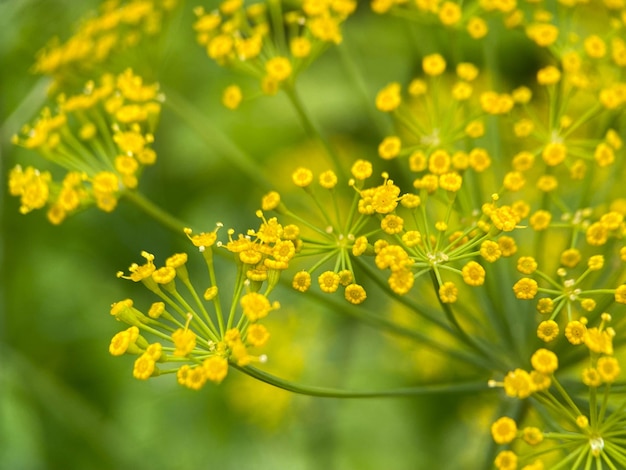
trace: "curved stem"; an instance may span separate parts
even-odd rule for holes
[[[167,228],[172,230],[178,234],[184,235],[184,229],[187,225],[155,204],[139,192],[129,190],[122,193],[122,197],[123,197],[158,222]]]
[[[473,381],[461,383],[441,384],[431,384],[419,386],[385,390],[348,390],[304,385],[283,379],[251,366],[242,367],[232,363],[231,366],[252,377],[268,384],[287,391],[304,395],[329,398],[375,398],[409,396],[449,394],[488,391],[487,380]]]

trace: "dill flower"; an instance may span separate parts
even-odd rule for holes
[[[270,95],[276,93],[279,88],[291,87],[295,78],[332,44],[338,44],[342,41],[341,24],[356,10],[356,1],[349,0],[338,2],[318,2],[305,1],[297,7],[279,2],[261,2],[246,6],[243,1],[234,2],[224,1],[217,10],[207,11],[201,6],[195,8],[196,21],[193,26],[198,44],[206,49],[208,56],[219,64],[257,78],[261,84],[262,91]]]
[[[524,427],[522,432],[517,431],[518,423],[507,417],[500,418],[492,424],[492,435],[495,443],[511,446],[516,451],[504,450],[515,454],[518,465],[546,465],[552,461],[552,468],[567,468],[578,469],[595,467],[603,469],[605,464],[612,468],[620,468],[625,463],[620,448],[620,443],[625,434],[623,423],[624,419],[622,407],[611,406],[611,385],[621,373],[619,360],[608,351],[599,352],[588,345],[588,365],[577,378],[568,376],[566,380],[579,380],[583,386],[574,396],[556,376],[558,358],[554,352],[539,348],[533,355],[531,361],[535,372],[545,376],[550,376],[553,387],[537,387],[537,382],[530,381],[530,393],[519,393],[504,382],[506,394],[523,399],[530,397],[534,404],[550,416],[543,429],[533,426]],[[602,315],[602,320],[596,331],[601,332],[610,331],[607,325],[611,318],[607,315]],[[575,342],[564,347],[570,349],[584,343]],[[494,461],[497,467],[502,461],[499,454]],[[517,445],[522,439],[527,445]],[[518,374],[529,374],[519,370]]]
[[[363,234],[389,231],[393,232],[401,230],[402,220],[396,216],[380,220],[377,226],[358,210],[360,197],[359,188],[364,183],[352,180],[342,185],[335,173],[329,170],[322,172],[317,179],[309,168],[299,167],[292,174],[292,181],[295,186],[301,188],[313,200],[314,208],[302,213],[291,209],[291,204],[283,200],[278,209],[282,217],[293,220],[294,224],[288,224],[297,228],[297,259],[314,259],[311,268],[298,271],[292,278],[292,287],[299,292],[307,292],[312,284],[312,275],[317,272],[316,283],[322,292],[331,294],[343,287],[345,299],[350,303],[359,304],[365,301],[367,295],[364,287],[357,283],[356,259],[369,250],[373,251],[367,239]],[[361,159],[353,165],[353,174],[364,181],[371,173],[371,163]],[[376,201],[377,207],[384,212],[383,206],[394,203],[389,198],[380,196]],[[279,194],[272,192],[264,196],[263,200],[267,201],[271,194]],[[334,208],[329,212],[325,207]]]
[[[226,377],[230,363],[243,367],[253,362],[265,362],[265,355],[254,355],[252,351],[267,344],[270,333],[260,321],[280,307],[278,302],[271,302],[268,297],[277,281],[277,276],[267,275],[278,268],[270,262],[275,260],[271,247],[281,242],[282,231],[273,219],[263,221],[258,230],[249,230],[248,238],[241,237],[223,244],[216,240],[216,231],[193,235],[191,230],[186,230],[187,237],[199,250],[206,263],[209,272],[210,284],[204,295],[200,295],[187,271],[187,255],[183,253],[172,255],[160,269],[155,266],[153,254],[142,252],[146,264],[140,265],[133,262],[127,275],[120,271],[117,276],[141,283],[161,299],[153,304],[146,315],[129,299],[112,304],[111,314],[118,320],[131,325],[128,329],[116,334],[111,342],[110,351],[113,355],[131,354],[136,356],[133,375],[140,380],[166,374],[176,374],[178,384],[198,391],[207,381],[219,383]],[[215,249],[226,249],[238,258],[236,284],[233,290],[230,307],[224,307],[213,257]],[[253,266],[240,259],[245,240],[245,249],[258,250],[262,255]],[[263,273],[260,277],[254,274],[255,269]],[[149,344],[148,337],[156,341]]]
[[[129,69],[116,76],[104,74],[97,85],[93,80],[86,84],[82,92],[74,95],[59,94],[56,98],[56,108],[45,107],[32,125],[25,125],[20,134],[13,137],[14,144],[36,151],[47,160],[68,171],[61,181],[53,180],[51,172],[18,165],[11,170],[9,177],[10,194],[21,198],[20,212],[25,213],[38,209],[48,208],[47,217],[52,224],[59,224],[69,215],[83,208],[95,205],[100,209],[107,212],[114,210],[121,195],[126,191],[136,189],[143,168],[155,164],[156,154],[151,145],[154,140],[153,133],[160,113],[162,97],[159,93],[157,84],[144,83],[142,78]]]
[[[99,11],[79,23],[69,38],[62,40],[57,37],[50,40],[37,54],[33,69],[35,73],[54,77],[56,84],[52,86],[62,87],[66,84],[77,85],[85,78],[85,71],[91,74],[110,59],[112,55],[123,54],[126,50],[136,47],[146,47],[162,31],[172,12],[177,6],[178,0],[157,1],[153,0],[130,0],[118,2],[102,2]]]

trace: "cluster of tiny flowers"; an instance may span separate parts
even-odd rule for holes
[[[355,259],[366,252],[373,254],[372,248],[368,243],[367,237],[381,230],[370,224],[368,218],[358,211],[359,189],[363,185],[363,181],[371,175],[373,170],[372,164],[365,160],[358,160],[352,167],[353,178],[348,181],[349,185],[337,187],[338,177],[332,169],[320,173],[315,183],[313,171],[305,167],[299,167],[292,174],[293,184],[304,191],[311,199],[315,207],[300,214],[298,210],[291,210],[286,202],[281,200],[280,194],[273,190],[263,197],[262,204],[263,210],[273,210],[297,222],[302,230],[299,240],[297,255],[298,259],[315,259],[314,264],[307,269],[300,270],[293,276],[292,287],[299,292],[307,292],[312,284],[312,275],[317,274],[317,282],[321,291],[325,293],[333,293],[343,286],[345,299],[352,304],[359,304],[366,300],[367,295],[364,287],[356,282]],[[313,219],[315,212],[319,214],[318,223]],[[340,189],[349,189],[348,197]]]
[[[88,82],[81,93],[71,95],[59,94],[54,109],[45,107],[33,124],[24,126],[20,135],[15,135],[12,140],[16,144],[36,151],[45,159],[68,171],[60,181],[55,181],[50,171],[41,171],[30,166],[24,169],[19,165],[12,169],[9,176],[9,189],[11,194],[20,198],[21,203],[20,212],[27,213],[33,210],[48,207],[47,216],[51,223],[59,224],[71,213],[94,204],[103,211],[113,211],[122,192],[126,189],[136,189],[143,166],[155,164],[156,154],[151,145],[154,139],[152,132],[160,115],[162,97],[159,93],[157,84],[148,84],[128,69],[117,76],[106,74],[96,83],[92,81]]]
[[[412,79],[407,88],[408,96],[403,97],[401,84],[397,82],[390,83],[377,93],[376,102],[377,109],[390,115],[397,124],[399,135],[389,136],[382,141],[379,147],[379,156],[384,159],[391,159],[401,156],[408,156],[413,171],[421,171],[426,168],[437,176],[444,175],[456,169],[465,169],[470,167],[479,172],[487,168],[491,162],[484,149],[476,148],[469,152],[449,152],[459,143],[478,139],[486,133],[483,117],[494,110],[484,106],[485,97],[489,97],[489,92],[480,93],[480,102],[476,92],[474,83],[480,72],[473,63],[465,62],[457,63],[455,77],[452,81],[446,72],[448,65],[442,54],[434,53],[422,57],[422,69],[425,77]],[[501,108],[507,106],[502,97],[496,96],[496,102]],[[428,179],[427,184],[437,184]],[[481,103],[484,108],[481,113]],[[454,186],[452,180],[449,185]]]
[[[38,54],[33,69],[35,73],[52,76],[60,82],[71,82],[77,78],[92,74],[96,68],[107,61],[113,55],[127,48],[138,46],[144,38],[152,38],[161,31],[164,18],[178,5],[178,0],[109,0],[102,2],[100,10],[97,14],[82,21],[72,36],[63,42],[57,38],[52,39]]]
[[[498,17],[510,29],[520,24],[519,10],[515,9],[518,2],[509,0],[485,0],[470,3],[453,1],[427,0],[408,1],[404,0],[371,0],[370,4],[373,11],[378,14],[394,14],[408,18],[412,21],[422,24],[429,24],[442,25],[446,30],[455,31],[461,31],[469,37],[476,40],[481,39],[488,35],[490,19]]]
[[[582,263],[583,257],[580,250],[576,248],[567,248],[560,253],[559,264],[554,277],[539,269],[537,261],[531,256],[520,256],[517,261],[517,268],[524,276],[513,285],[514,294],[518,299],[527,300],[538,298],[536,305],[537,311],[548,318],[539,325],[538,336],[546,340],[541,331],[545,325],[556,325],[555,318],[562,311],[568,320],[577,319],[581,312],[589,313],[595,311],[599,302],[605,303],[610,297],[618,304],[626,304],[626,279],[623,274],[626,257],[626,248],[622,247],[619,255],[610,263],[605,263],[605,256],[600,254],[589,256],[586,263]],[[619,283],[618,287],[608,288],[602,287],[610,283]],[[599,280],[601,281],[599,286],[592,285]],[[559,332],[557,327],[553,334]],[[622,218],[620,213],[618,219]]]
[[[445,353],[442,369],[457,359],[473,367],[483,391],[488,381],[504,406],[525,404],[495,420],[490,430],[498,451],[493,460],[498,470],[626,468],[626,406],[618,400],[620,368],[618,349],[624,322],[609,323],[623,313],[626,302],[626,201],[623,178],[626,41],[626,2],[622,0],[560,0],[556,2],[503,0],[370,0],[372,12],[402,16],[427,31],[438,31],[484,51],[482,60],[460,48],[446,53],[428,44],[416,79],[377,83],[369,102],[395,126],[371,152],[381,158],[375,163],[358,155],[338,159],[297,100],[295,78],[329,47],[342,41],[343,22],[357,10],[356,0],[272,0],[246,5],[243,0],[224,0],[213,11],[197,6],[193,26],[196,40],[215,63],[256,79],[267,96],[283,89],[311,134],[320,140],[337,167],[317,174],[303,165],[290,174],[297,194],[272,191],[262,197],[258,228],[239,233],[231,228],[219,242],[218,229],[200,234],[183,230],[206,264],[209,280],[201,286],[189,276],[186,253],[174,254],[158,268],[151,253],[143,252],[144,264],[133,264],[117,276],[141,283],[159,298],[143,311],[130,298],[112,304],[111,315],[128,326],[111,339],[110,354],[136,356],[133,375],[140,380],[173,373],[181,385],[197,391],[207,382],[221,383],[231,366],[252,373],[251,363],[266,360],[256,352],[270,337],[262,320],[281,306],[270,298],[286,270],[291,270],[290,287],[301,293],[343,294],[345,301],[334,303],[337,310],[351,313],[355,304],[364,319],[374,318],[363,304],[382,294],[447,337],[422,335],[422,325],[406,327],[381,314],[375,323]],[[143,168],[156,162],[153,133],[164,101],[157,84],[149,84],[130,70],[88,82],[79,93],[58,93],[54,106],[44,108],[37,119],[13,138],[15,144],[33,150],[68,172],[58,181],[51,172],[17,165],[9,175],[9,192],[20,199],[22,214],[43,208],[54,225],[89,205],[113,212],[120,197],[134,197]],[[110,0],[65,43],[52,42],[39,54],[34,71],[54,76],[57,90],[94,69],[116,51],[137,44],[143,36],[155,34],[175,0]],[[490,45],[512,38],[541,62],[527,75],[506,78]],[[213,260],[217,251],[232,257],[237,273],[227,287]],[[227,108],[236,109],[245,97],[240,86],[232,84],[225,89],[221,100]]]
[[[298,226],[291,224],[283,226],[275,217],[266,220],[262,211],[257,211],[257,216],[263,220],[257,231],[249,230],[245,235],[240,233],[236,239],[231,238],[235,231],[229,230],[229,241],[224,245],[227,250],[237,255],[236,259],[243,267],[243,272],[248,280],[260,283],[267,281],[271,290],[276,284],[280,273],[289,267],[289,263],[300,248],[302,242],[299,238],[300,230]]]
[[[622,468],[626,466],[626,457],[621,449],[626,433],[623,403],[614,403],[610,398],[612,384],[616,383],[621,371],[619,361],[614,355],[613,342],[616,333],[608,324],[612,317],[605,312],[598,327],[588,327],[586,318],[569,322],[560,342],[555,341],[554,351],[544,348],[536,349],[531,358],[532,371],[517,369],[509,372],[501,385],[508,396],[523,399],[529,398],[553,417],[546,427],[527,426],[519,429],[515,420],[507,416],[501,417],[492,424],[491,433],[496,444],[507,446],[517,445],[514,450],[503,450],[495,457],[495,465],[500,470],[510,470],[519,468],[537,470],[545,468],[558,469],[569,469],[610,468]],[[587,348],[588,363],[574,373],[563,372],[562,383],[554,375],[559,368],[559,356],[565,357],[572,353],[572,348]],[[576,396],[566,390],[565,379],[569,388],[574,388],[572,382],[583,382]]]
[[[200,251],[208,267],[210,283],[203,290],[196,289],[186,267],[188,256],[184,253],[175,254],[167,259],[164,266],[156,268],[153,254],[141,253],[146,261],[143,265],[131,264],[128,276],[119,271],[118,276],[141,283],[161,299],[150,306],[146,314],[134,306],[132,300],[128,299],[112,304],[111,315],[130,326],[113,337],[109,350],[112,355],[132,354],[137,356],[133,372],[134,377],[142,380],[169,373],[176,373],[178,383],[192,389],[200,389],[208,380],[218,384],[226,377],[230,363],[242,368],[253,362],[265,361],[265,356],[253,355],[250,350],[264,346],[270,336],[268,330],[260,321],[279,306],[278,302],[272,302],[267,298],[279,278],[267,274],[282,270],[293,252],[293,242],[281,238],[285,230],[273,219],[263,222],[258,230],[250,230],[248,235],[224,244],[217,241],[217,231],[195,234],[189,229],[185,229],[188,238]],[[223,306],[213,259],[215,249],[226,249],[236,255],[238,272],[230,306]],[[283,249],[282,242],[288,245],[288,249]],[[156,341],[149,343],[148,337]]]
[[[479,74],[477,67],[467,62],[459,63],[456,68],[456,78],[451,88],[441,86],[447,64],[441,54],[431,54],[423,58],[422,67],[427,79],[414,79],[408,86],[408,100],[403,99],[401,85],[394,81],[376,95],[376,108],[392,116],[402,136],[387,136],[379,146],[379,155],[384,159],[407,157],[410,172],[418,174],[412,184],[419,194],[407,194],[398,199],[399,189],[388,180],[381,188],[388,186],[387,191],[398,190],[393,204],[379,210],[369,204],[370,190],[361,192],[363,199],[360,209],[370,213],[388,214],[396,220],[405,220],[394,213],[399,201],[400,210],[409,210],[411,214],[406,217],[416,227],[409,227],[397,222],[396,240],[390,243],[382,240],[376,244],[376,264],[381,269],[389,268],[392,272],[389,283],[394,293],[405,294],[410,290],[416,278],[430,271],[435,275],[440,300],[446,303],[457,302],[458,288],[455,283],[443,280],[440,271],[458,272],[468,286],[481,286],[485,279],[485,269],[481,263],[493,263],[501,257],[513,255],[517,249],[515,240],[509,235],[499,236],[502,232],[512,232],[526,214],[526,203],[515,201],[509,205],[498,203],[500,197],[498,193],[491,194],[491,202],[482,205],[480,199],[486,196],[474,190],[479,187],[477,178],[492,167],[492,159],[487,150],[473,143],[485,135],[484,116],[508,111],[508,98],[497,96],[498,110],[468,102],[475,95],[472,83]],[[466,263],[460,268],[454,267],[460,260]],[[484,95],[492,92],[484,92],[480,98],[482,104]],[[468,185],[464,180],[468,178],[472,182]],[[439,112],[444,106],[447,112]]]
[[[206,49],[208,56],[221,65],[230,67],[260,80],[262,91],[270,96],[290,82],[331,44],[342,42],[341,25],[356,8],[357,2],[353,0],[304,0],[299,9],[290,9],[288,2],[272,1],[244,5],[244,0],[224,0],[217,9],[208,12],[202,7],[196,7],[197,20],[194,25],[197,42]],[[231,85],[224,91],[223,104],[230,109],[236,109],[244,96],[239,85]]]

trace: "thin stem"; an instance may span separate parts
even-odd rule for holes
[[[284,90],[287,96],[297,113],[305,130],[310,137],[318,141],[323,147],[335,166],[336,172],[340,178],[346,179],[345,169],[343,167],[337,154],[332,149],[326,140],[322,135],[311,119],[296,91],[294,86],[285,86]]]
[[[485,391],[489,390],[486,380],[466,382],[462,383],[438,384],[431,384],[419,386],[386,390],[349,390],[310,386],[286,380],[273,375],[251,366],[242,367],[233,363],[231,366],[252,377],[268,384],[287,391],[304,395],[329,398],[373,398],[430,395],[452,394]]]
[[[155,220],[167,228],[172,230],[178,234],[183,235],[184,233],[185,224],[173,216],[156,205],[139,192],[127,190],[122,193],[122,196]]]
[[[273,187],[272,183],[264,177],[264,168],[251,156],[243,150],[236,144],[222,131],[216,129],[211,121],[185,98],[174,90],[169,88],[164,91],[167,97],[164,104],[169,108],[179,117],[211,148],[220,153],[227,154],[230,162],[236,166],[262,188],[267,190]]]

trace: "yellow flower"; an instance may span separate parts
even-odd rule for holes
[[[173,355],[180,357],[184,357],[188,355],[196,346],[196,334],[192,330],[179,328],[171,334],[172,340],[176,348]]]
[[[517,468],[518,456],[513,452],[508,450],[504,450],[499,453],[495,458],[494,463],[498,470],[516,470]]]
[[[552,215],[550,212],[543,210],[538,210],[530,217],[529,221],[531,226],[534,230],[539,231],[547,229],[551,221]]]
[[[483,258],[489,262],[494,262],[499,259],[502,255],[502,251],[497,243],[491,240],[486,240],[481,244],[480,249],[480,254]]]
[[[292,179],[295,185],[299,187],[306,187],[310,185],[313,179],[313,175],[312,171],[303,167],[299,167],[292,175]]]
[[[402,144],[400,138],[396,136],[388,136],[390,137],[385,137],[378,147],[378,152],[380,157],[387,160],[397,157],[400,152]]]
[[[249,321],[254,322],[267,316],[269,312],[278,307],[271,304],[265,295],[255,292],[251,292],[242,296],[240,300],[244,315],[248,318]]]
[[[533,273],[537,268],[537,263],[533,257],[527,256],[523,256],[518,259],[517,266],[517,270],[523,274],[529,275]]]
[[[446,1],[440,6],[438,14],[439,19],[441,23],[447,26],[453,25],[459,22],[462,14],[461,9],[459,5],[450,1]]]
[[[136,359],[134,366],[133,373],[134,377],[140,380],[146,380],[152,376],[156,369],[155,365],[155,361],[150,354],[144,353]]]
[[[479,286],[484,284],[485,276],[485,271],[483,267],[478,263],[474,261],[469,261],[462,269],[462,276],[465,283],[472,286]]]
[[[524,299],[526,300],[533,299],[537,293],[538,289],[537,283],[534,279],[526,278],[522,278],[521,280],[517,281],[513,287],[513,291],[518,299]]]
[[[564,161],[567,155],[567,147],[563,143],[557,142],[551,142],[546,145],[542,151],[542,157],[545,163],[550,166],[555,166]]]
[[[483,18],[477,17],[473,17],[468,20],[466,28],[469,35],[474,39],[479,39],[485,37],[488,33],[488,27],[486,22]]]
[[[620,367],[617,358],[605,356],[598,359],[596,366],[597,371],[601,378],[604,383],[612,383],[616,380],[620,373]]]
[[[547,67],[540,69],[537,74],[537,80],[539,84],[544,85],[551,85],[556,83],[560,80],[561,76],[560,71],[556,67],[552,66],[547,66]]]
[[[527,36],[531,39],[538,45],[544,47],[550,46],[556,41],[558,37],[559,31],[557,27],[551,24],[537,23],[533,23],[526,28],[526,32]]]
[[[491,429],[491,433],[494,440],[497,444],[507,444],[513,441],[517,436],[518,429],[516,424],[514,420],[508,417],[501,417],[492,424]]]
[[[522,430],[522,437],[524,441],[530,445],[537,445],[543,441],[544,437],[543,432],[539,429],[535,427],[527,427]]]
[[[240,87],[236,85],[229,85],[224,91],[222,97],[222,102],[225,107],[232,110],[237,109],[243,98],[242,92]]]
[[[528,397],[532,393],[533,389],[530,376],[527,372],[521,369],[516,369],[513,371],[508,372],[504,379],[504,389],[506,394],[511,397],[516,397],[522,399]]]
[[[282,57],[275,57],[268,60],[265,65],[265,69],[267,74],[270,78],[279,82],[283,81],[290,77],[292,73],[292,67],[290,62],[288,58]]]
[[[553,341],[558,336],[559,330],[557,323],[552,320],[548,320],[546,321],[542,321],[539,325],[537,329],[537,336],[542,340],[546,342]]]
[[[424,71],[427,75],[433,76],[437,76],[442,74],[445,70],[446,66],[446,62],[443,57],[439,54],[436,53],[425,56],[422,61],[422,67]]]
[[[203,361],[202,368],[206,375],[206,379],[216,383],[220,383],[226,376],[228,371],[228,362],[226,358],[219,356],[211,356]]]
[[[381,111],[386,112],[390,112],[396,109],[401,103],[401,88],[399,83],[393,82],[388,85],[384,88],[377,94],[376,101],[376,107]]]
[[[311,277],[309,273],[305,271],[299,271],[294,277],[292,283],[292,287],[296,290],[302,292],[306,292],[309,288],[311,284]]]
[[[586,335],[586,326],[579,321],[575,320],[569,322],[566,327],[565,331],[565,335],[569,342],[574,345],[582,344]]]
[[[368,178],[371,176],[373,169],[371,162],[364,160],[359,159],[353,164],[351,168],[351,172],[355,179],[360,181]]]
[[[392,235],[402,232],[404,222],[402,218],[396,215],[392,214],[388,214],[382,219],[381,224],[381,229],[385,232]]]
[[[292,55],[297,58],[305,58],[309,56],[311,51],[311,42],[308,38],[304,37],[296,37],[291,40],[290,45],[290,50]]]
[[[606,45],[603,39],[596,35],[591,35],[585,38],[583,45],[586,53],[589,57],[598,59],[603,57],[606,55],[607,49]]]
[[[440,287],[438,292],[440,300],[444,303],[452,303],[457,302],[458,290],[455,284],[451,282],[444,282]]]
[[[268,340],[270,335],[267,329],[263,325],[257,324],[253,324],[249,326],[246,335],[246,339],[248,343],[252,346],[259,347],[263,346]]]
[[[346,299],[353,304],[360,304],[365,300],[367,296],[364,288],[357,284],[351,284],[346,287],[344,294]]]
[[[335,292],[338,288],[340,279],[338,274],[332,271],[327,271],[323,273],[318,277],[318,283],[322,291],[326,293],[331,293]]]

